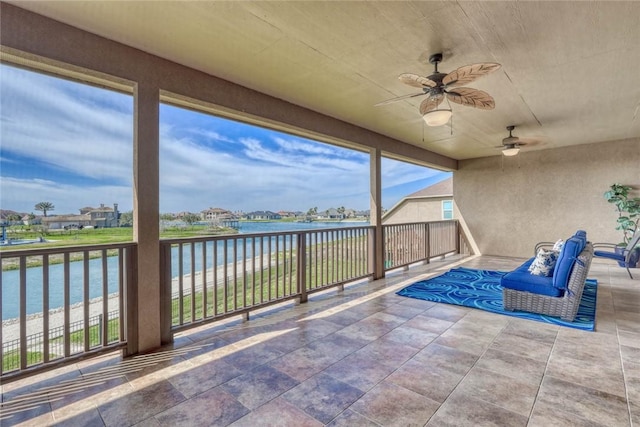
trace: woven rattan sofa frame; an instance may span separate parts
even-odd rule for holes
[[[584,287],[593,256],[593,246],[589,241],[583,251],[579,254],[571,272],[568,282],[568,287],[563,296],[557,297],[536,294],[534,293],[503,288],[503,305],[505,310],[513,311],[517,310],[547,315],[555,317],[559,317],[563,320],[572,322],[574,320],[581,300]]]

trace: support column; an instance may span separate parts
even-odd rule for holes
[[[137,286],[137,329],[138,333],[137,352],[141,352],[161,346],[161,327],[160,304],[161,286],[160,277],[159,210],[159,88],[154,84],[141,82],[137,85],[134,95],[134,197],[133,205],[134,229],[134,241],[138,243],[136,276]]]
[[[381,177],[381,149],[372,148],[370,151],[370,219],[371,225],[375,227],[374,230],[373,247],[370,251],[370,261],[373,260],[373,269],[374,279],[378,279],[383,278],[385,274],[384,269],[384,248],[382,224]]]

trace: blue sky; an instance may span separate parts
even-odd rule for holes
[[[200,211],[209,207],[221,207],[235,211],[272,210],[306,211],[314,206],[323,211],[331,207],[369,209],[369,154],[313,141],[167,105],[160,105],[160,212]],[[121,211],[132,210],[132,97],[0,64],[0,208],[33,213],[36,202],[49,201],[56,207],[52,214],[77,213],[80,207],[119,204]],[[390,208],[404,196],[446,178],[451,174],[388,159],[382,161],[383,207]]]

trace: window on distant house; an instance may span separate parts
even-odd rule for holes
[[[451,200],[443,200],[442,203],[442,218],[445,219],[453,219],[453,201]]]

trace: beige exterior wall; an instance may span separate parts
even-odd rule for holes
[[[630,140],[599,143],[558,149],[527,152],[523,151],[518,158],[505,158],[502,170],[500,156],[459,161],[459,170],[454,172],[455,216],[463,219],[463,226],[467,229],[482,254],[524,257],[532,256],[534,244],[540,241],[551,241],[567,237],[578,229],[587,230],[589,240],[596,242],[621,242],[621,233],[615,230],[616,213],[613,206],[604,199],[603,194],[612,183],[631,185],[640,190],[640,137]]]
[[[452,197],[436,197],[428,199],[420,198],[403,200],[399,206],[395,207],[386,214],[383,218],[383,224],[394,224],[415,222],[434,221],[442,220],[442,200],[452,200]],[[454,218],[456,217],[454,212]]]

